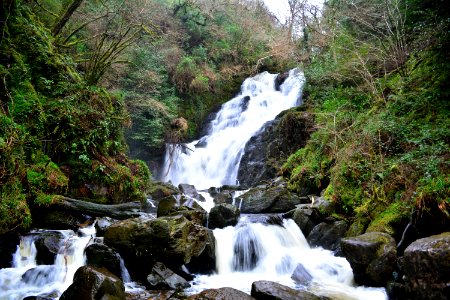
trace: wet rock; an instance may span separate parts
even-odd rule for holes
[[[10,233],[5,233],[0,235],[0,269],[4,268],[8,268],[12,266],[11,263],[12,263],[13,253],[15,253],[16,249],[20,242],[20,238],[18,233],[12,232],[8,232]]]
[[[321,298],[309,292],[302,290],[296,290],[278,283],[269,281],[257,281],[252,283],[251,296],[258,300],[290,300],[294,299],[313,300],[321,300]]]
[[[435,235],[417,240],[408,246],[404,253],[404,263],[405,285],[410,295],[414,295],[414,299],[450,299],[450,231],[439,235]]]
[[[207,229],[208,234],[207,241],[204,251],[197,257],[192,257],[190,262],[186,266],[189,271],[193,274],[213,274],[216,270],[215,238],[211,229]]]
[[[125,290],[123,282],[113,274],[106,271],[87,266],[82,266],[75,273],[73,282],[65,292],[61,295],[60,300],[95,300],[99,299],[106,300],[125,300]]]
[[[209,214],[209,220],[208,227],[211,229],[219,228],[223,228],[229,226],[235,226],[237,223],[240,215],[240,211],[237,207],[230,204],[223,203],[225,204],[219,204],[212,208]]]
[[[317,209],[309,207],[311,206],[309,205],[304,205],[306,206],[301,206],[295,209],[292,218],[294,221],[299,227],[305,236],[308,236],[313,228],[318,224],[320,219],[320,215]]]
[[[330,201],[323,197],[312,196],[311,198],[312,202],[312,207],[317,209],[321,214],[326,216],[330,215],[335,211],[335,207],[334,203]]]
[[[211,194],[213,198],[214,203],[217,204],[227,203],[230,204],[232,203],[233,199],[232,191],[225,190],[216,193],[213,195]]]
[[[36,260],[37,264],[49,265],[53,265],[55,261],[56,256],[58,252],[61,247],[61,244],[64,239],[64,235],[60,232],[56,231],[50,231],[48,232],[44,232],[37,237],[35,241],[36,251],[37,249]]]
[[[120,220],[116,220],[109,217],[101,217],[103,218],[98,218],[96,224],[95,223],[96,232],[96,236],[101,237],[102,237],[107,229],[108,228],[119,221]]]
[[[297,284],[306,285],[307,285],[311,282],[313,278],[311,275],[300,262],[295,269],[291,277]]]
[[[243,300],[254,300],[254,298],[247,294],[241,291],[232,288],[226,287],[222,288],[216,289],[209,289],[205,290],[198,294],[189,296],[187,299],[190,300],[232,300],[236,299]]]
[[[255,187],[236,199],[236,203],[240,203],[240,208],[242,213],[279,213],[286,212],[295,208],[295,206],[301,203],[303,201],[295,194],[290,192],[286,187],[281,185],[265,188],[264,186],[260,187]]]
[[[173,196],[170,196],[163,198],[159,201],[157,209],[157,217],[167,216],[176,211],[176,210],[179,205],[178,206],[178,202]]]
[[[278,91],[280,91],[280,87],[289,76],[289,72],[285,72],[278,74],[276,78],[275,79],[275,89]]]
[[[163,182],[153,181],[149,189],[148,194],[150,198],[157,202],[162,199],[170,196],[177,195],[181,194],[181,191],[180,191],[175,187],[172,184]]]
[[[114,250],[107,246],[103,244],[90,244],[85,250],[86,257],[87,261],[87,265],[89,265],[98,268],[104,268],[118,277],[122,279],[120,263],[120,257]]]
[[[182,265],[190,262],[193,257],[198,257],[204,250],[207,244],[208,238],[208,232],[206,228],[188,220],[182,216],[174,216],[172,217],[162,217],[155,219],[151,219],[135,218],[122,221],[108,228],[105,234],[104,243],[118,251],[124,260],[131,274],[143,281],[145,280],[155,262],[162,262],[171,268],[176,269]]]
[[[37,286],[44,286],[49,284],[54,281],[54,277],[53,275],[58,271],[55,265],[41,265],[34,268],[32,268],[28,270],[23,274],[21,278],[24,283]]]
[[[181,215],[185,217],[189,220],[200,225],[206,225],[207,219],[207,212],[199,205],[195,201],[191,199],[190,200],[183,197],[181,197],[179,202],[173,197],[168,197],[161,200],[158,205],[157,213],[157,217],[170,216],[174,216]],[[181,206],[178,204],[181,200],[183,202]]]
[[[353,270],[355,282],[362,285],[377,286],[384,286],[391,279],[397,257],[395,240],[389,235],[385,233],[375,232],[371,232],[355,237],[341,239],[341,246],[343,254],[350,264]]]
[[[204,197],[198,193],[195,187],[195,186],[187,184],[179,184],[178,188],[179,188],[182,193],[191,198],[201,201],[205,201]]]
[[[191,285],[183,278],[175,273],[171,270],[166,267],[163,263],[157,262],[153,267],[151,273],[147,277],[147,282],[150,289],[159,290],[174,290],[180,288],[186,288]]]
[[[336,251],[340,249],[340,241],[342,237],[344,237],[348,227],[347,223],[344,221],[336,221],[331,223],[327,223],[323,222],[314,227],[307,237],[307,241],[311,247],[322,247],[327,250]]]

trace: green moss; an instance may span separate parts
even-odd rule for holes
[[[383,211],[377,215],[377,216],[369,225],[366,232],[384,232],[389,234],[395,237],[400,237],[403,231],[403,227],[409,220],[411,212],[411,208],[406,204],[398,201],[391,204]]]

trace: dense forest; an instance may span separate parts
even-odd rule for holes
[[[165,142],[180,143],[198,137],[208,115],[238,92],[240,83],[248,76],[264,71],[280,73],[297,66],[304,70],[307,82],[304,92],[304,108],[314,118],[314,132],[306,145],[290,156],[278,172],[288,179],[290,189],[294,191],[307,188],[310,194],[322,194],[337,205],[336,214],[352,218],[354,235],[369,231],[381,231],[396,235],[401,234],[396,226],[420,215],[431,222],[427,234],[438,233],[449,224],[450,196],[449,162],[450,158],[449,87],[450,62],[449,51],[450,16],[444,1],[392,0],[349,1],[345,0],[329,0],[319,7],[300,1],[289,1],[290,13],[285,20],[279,20],[261,1],[153,0],[138,1],[44,0],[5,0],[1,2],[0,25],[0,233],[32,226],[33,209],[57,202],[63,196],[110,204],[144,199],[153,181],[148,167],[163,156]]]

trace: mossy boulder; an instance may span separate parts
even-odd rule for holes
[[[353,270],[355,282],[362,285],[377,286],[385,286],[386,282],[391,279],[397,257],[396,246],[395,240],[389,235],[385,233],[376,232],[373,232],[354,237],[341,239],[341,247],[343,254],[350,264]]]
[[[208,238],[208,233],[207,229],[189,220],[181,215],[170,217],[163,217],[155,219],[151,219],[135,218],[122,221],[113,225],[106,230],[104,237],[104,243],[109,246],[117,250],[125,261],[131,274],[144,281],[150,272],[152,267],[156,261],[160,261],[172,269],[176,269],[190,262],[193,257],[198,257],[204,250],[207,244]]]
[[[450,232],[440,234],[417,240],[407,247],[404,253],[404,264],[405,283],[409,294],[414,296],[414,299],[449,299],[450,267]]]
[[[113,274],[103,269],[98,269],[88,266],[83,266],[76,271],[73,282],[64,293],[60,297],[61,300],[93,300],[97,299],[110,300],[125,300],[125,288],[123,282]]]
[[[384,232],[391,235],[398,241],[400,240],[404,229],[410,218],[411,211],[408,206],[403,203],[398,202],[394,202],[385,210],[379,214],[377,216],[367,227],[366,232]]]

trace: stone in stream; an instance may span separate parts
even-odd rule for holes
[[[58,252],[61,247],[61,244],[64,239],[64,235],[60,232],[56,231],[47,231],[49,232],[44,232],[38,235],[38,236],[35,240],[35,244],[37,252],[36,257],[36,261],[38,265],[50,265],[54,264],[56,256]]]
[[[217,289],[209,289],[205,290],[198,294],[189,296],[187,299],[190,300],[254,300],[256,299],[247,294],[241,291],[228,287],[225,287]]]
[[[223,228],[229,226],[234,226],[237,224],[240,214],[240,209],[235,206],[227,203],[223,203],[215,206],[212,208],[209,214],[209,219],[208,226],[210,229]]]
[[[153,266],[157,261],[162,262],[169,267],[173,269],[178,269],[184,264],[189,263],[193,257],[198,257],[205,249],[207,245],[209,237],[207,228],[190,221],[183,216],[178,215],[170,217],[162,217],[155,219],[150,219],[136,218],[124,220],[109,227],[105,233],[104,243],[118,251],[124,260],[131,275],[135,278],[144,281],[151,271]]]
[[[208,235],[207,242],[204,250],[200,255],[196,257],[192,257],[190,262],[185,265],[191,274],[207,274],[209,275],[215,272],[216,270],[215,237],[211,229],[207,229]]]
[[[385,286],[387,282],[391,279],[395,267],[395,263],[397,259],[395,240],[388,234],[379,232],[371,232],[359,236],[341,239],[341,246],[343,254],[350,264],[353,270],[355,282],[362,285],[375,286]]]
[[[123,283],[119,278],[103,269],[98,269],[88,266],[81,266],[75,273],[73,282],[63,294],[61,295],[60,300],[95,300],[99,299],[106,300],[125,300],[125,288]]]
[[[179,188],[182,193],[191,198],[195,199],[199,201],[205,201],[205,198],[197,192],[195,186],[187,184],[179,184],[178,188]]]
[[[313,278],[309,272],[307,271],[303,265],[304,264],[299,263],[295,269],[291,277],[296,283],[303,285],[307,285],[311,282]]]
[[[157,262],[153,267],[151,273],[147,277],[147,282],[150,289],[157,290],[175,290],[181,288],[185,288],[190,287],[190,284],[183,278],[175,273],[171,270],[166,267],[163,263]]]
[[[404,253],[404,260],[403,265],[406,288],[410,295],[415,299],[450,299],[450,231],[439,235],[435,235],[417,240],[408,246]]]
[[[252,283],[251,296],[258,300],[290,300],[294,299],[311,300],[321,300],[324,299],[311,293],[303,290],[297,290],[280,284],[275,282],[267,281],[257,281]]]
[[[306,236],[308,236],[312,229],[319,223],[320,215],[317,209],[305,204],[306,205],[301,205],[297,208],[295,210],[293,214],[292,218],[297,225],[301,230],[306,238]]]
[[[323,222],[315,226],[309,234],[307,238],[308,243],[312,247],[322,247],[327,250],[336,251],[340,252],[340,240],[345,234],[348,228],[347,222],[343,221],[334,221],[336,222],[329,223]]]

